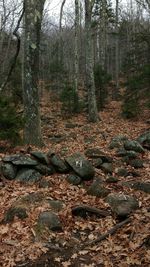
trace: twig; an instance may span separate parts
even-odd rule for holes
[[[96,239],[91,241],[84,244],[83,247],[90,246],[88,245],[93,245],[102,241],[108,237],[110,235],[114,235],[112,234],[116,233],[116,231],[124,225],[130,222],[131,220],[132,219],[128,218],[127,219],[117,224],[106,233],[102,235]]]

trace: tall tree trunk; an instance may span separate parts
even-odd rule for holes
[[[75,71],[74,76],[74,111],[77,112],[79,107],[78,106],[79,103],[78,98],[78,91],[79,75],[79,0],[75,0],[75,59],[74,68],[75,66],[74,73]]]
[[[66,0],[63,0],[61,6],[60,11],[59,26],[59,39],[60,37],[59,42],[59,52],[58,50],[59,56],[59,62],[58,62],[61,66],[63,63],[63,38],[62,33],[63,35],[62,29],[62,25],[63,11]]]
[[[105,70],[106,60],[106,4],[107,4],[106,0],[101,0],[101,8],[100,21],[101,19],[100,24],[100,43],[101,41],[100,45],[101,49],[100,50],[100,63],[103,70]]]
[[[92,7],[92,2],[94,1],[86,0],[85,1],[85,27],[86,41],[85,39],[86,45],[86,84],[88,95],[88,109],[89,121],[94,122],[95,122],[99,121],[99,117],[98,112],[96,100],[95,87],[94,76],[94,72],[93,70],[94,64],[92,44],[91,25]]]
[[[117,100],[119,96],[119,38],[118,33],[119,35],[118,29],[119,31],[118,26],[118,21],[119,17],[118,19],[119,4],[119,0],[116,0],[116,14],[115,29],[116,33],[115,48],[115,79],[116,85],[114,98],[116,99],[114,100]]]
[[[40,118],[39,95],[38,84],[39,62],[39,56],[40,36],[42,17],[44,5],[45,0],[25,0],[25,17],[24,22],[25,26],[24,43],[24,68],[23,93],[24,105],[25,123],[24,136],[24,140],[26,144],[30,144],[40,146],[42,145],[41,128]]]

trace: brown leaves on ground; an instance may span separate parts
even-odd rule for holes
[[[131,218],[131,223],[117,231],[115,235],[111,236],[99,244],[80,250],[76,249],[87,241],[91,241],[105,233],[116,224],[116,220],[111,216],[102,219],[93,217],[85,219],[78,217],[73,217],[71,211],[72,207],[79,204],[84,204],[103,209],[109,208],[108,204],[102,199],[87,195],[86,190],[80,186],[74,186],[69,184],[66,180],[66,175],[54,174],[54,175],[44,178],[52,182],[53,186],[48,188],[39,188],[38,184],[31,186],[24,186],[14,181],[7,181],[2,178],[2,182],[0,190],[0,221],[2,221],[5,213],[13,204],[19,198],[30,193],[43,193],[45,201],[40,202],[36,205],[32,203],[28,211],[28,217],[23,222],[15,218],[13,222],[8,224],[1,223],[0,228],[0,266],[7,267],[12,267],[18,265],[23,262],[28,264],[24,266],[32,266],[30,262],[35,262],[38,257],[42,267],[47,265],[43,262],[50,261],[50,256],[52,266],[64,266],[62,267],[74,266],[95,267],[93,266],[107,267],[111,266],[116,267],[138,266],[147,267],[150,261],[150,248],[145,241],[148,237],[150,229],[150,216],[149,212],[150,196],[142,192],[127,188],[123,188],[116,184],[106,185],[114,192],[120,192],[124,189],[124,193],[136,196],[140,203],[140,207]],[[43,151],[53,150],[61,156],[67,156],[77,151],[84,153],[86,148],[97,147],[101,149],[111,156],[115,157],[114,152],[108,149],[108,145],[112,137],[122,134],[127,136],[131,139],[135,139],[140,134],[147,128],[146,120],[148,119],[148,115],[147,111],[136,121],[126,121],[120,117],[120,103],[111,102],[101,114],[102,121],[96,124],[89,124],[84,114],[63,120],[60,114],[60,104],[50,103],[50,95],[42,100],[42,117],[46,119],[46,123],[43,122],[43,133],[46,146]],[[63,225],[63,233],[58,233],[46,232],[42,238],[38,238],[35,229],[36,221],[40,212],[51,208],[47,203],[46,199],[55,199],[63,201],[63,209],[58,214]],[[150,157],[149,151],[143,155],[147,163],[144,168],[138,171],[141,176],[143,181],[149,179],[149,167],[148,160]],[[60,135],[64,137],[60,142],[53,142],[50,137]],[[8,154],[22,150],[27,151],[27,147],[18,148],[7,150]],[[78,124],[73,128],[66,128],[64,124],[69,123]],[[101,170],[98,170],[97,176],[105,176]],[[50,244],[50,252],[48,247],[44,244]],[[4,156],[1,152],[0,157]],[[44,253],[46,256],[42,258]],[[47,100],[49,96],[49,102]]]

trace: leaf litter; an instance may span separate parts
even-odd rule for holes
[[[41,266],[50,266],[46,263],[50,262],[53,267],[62,266],[66,267],[73,266],[95,267],[93,266],[108,267],[110,266],[117,267],[137,266],[148,267],[150,259],[150,241],[144,241],[148,238],[150,229],[150,198],[146,193],[132,189],[111,184],[108,186],[112,192],[123,192],[135,196],[140,202],[140,208],[131,217],[131,222],[127,225],[117,231],[114,235],[110,235],[100,243],[86,247],[86,249],[79,249],[82,245],[88,241],[92,241],[108,231],[117,223],[116,218],[109,216],[105,218],[88,217],[85,219],[78,217],[73,217],[71,211],[72,207],[81,203],[102,209],[106,209],[110,207],[103,199],[87,195],[86,190],[81,186],[74,186],[69,184],[66,180],[65,175],[55,174],[44,179],[52,182],[53,186],[48,188],[39,188],[38,183],[31,186],[24,186],[14,181],[7,181],[1,178],[2,184],[0,188],[0,197],[1,201],[0,208],[0,266],[4,267],[23,266],[36,266],[37,260]],[[51,149],[62,156],[68,156],[75,152],[79,152],[84,153],[85,149],[93,147],[97,147],[101,149],[109,155],[115,158],[114,151],[109,150],[108,146],[112,138],[117,135],[125,135],[131,139],[134,139],[146,129],[147,112],[143,113],[141,117],[136,121],[128,121],[121,118],[119,114],[120,108],[120,103],[112,101],[101,113],[102,121],[96,124],[88,124],[85,114],[77,115],[68,119],[62,119],[60,115],[60,103],[51,109],[46,99],[43,99],[41,104],[42,110],[42,116],[48,116],[57,119],[57,123],[53,123],[51,119],[51,125],[43,124],[43,133],[46,146],[43,148],[43,152],[47,152]],[[44,236],[37,237],[35,229],[36,222],[40,212],[48,209],[47,201],[43,201],[38,203],[32,203],[26,219],[22,221],[15,217],[13,223],[5,224],[3,222],[5,212],[21,197],[31,193],[42,193],[45,199],[55,199],[63,201],[64,205],[62,210],[58,212],[61,221],[63,226],[63,232],[60,233],[46,232]],[[150,158],[150,153],[147,151],[143,156],[147,163],[138,171],[143,181],[149,181],[149,167],[148,158]],[[7,152],[0,154],[1,159],[6,154],[19,152],[21,150],[27,151],[27,147],[18,147],[13,149],[8,147]],[[49,137],[51,134],[56,135],[60,134],[67,137],[59,143],[53,143]],[[69,122],[78,126],[70,130],[64,126]],[[105,177],[104,173],[100,170],[98,170],[97,176]],[[90,142],[90,137],[94,138]],[[120,177],[122,180],[127,178]],[[89,142],[85,141],[89,138]]]

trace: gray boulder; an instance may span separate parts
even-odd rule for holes
[[[38,165],[34,166],[34,169],[38,171],[40,173],[44,175],[50,175],[55,173],[56,172],[53,166],[49,164],[48,166],[47,166],[43,164],[41,164],[39,163]]]
[[[42,212],[39,216],[38,221],[38,225],[45,227],[46,227],[50,230],[55,231],[62,231],[62,226],[58,216],[54,213],[50,211],[46,211]]]
[[[122,148],[123,149],[118,149],[116,152],[116,156],[121,157],[128,157],[130,159],[134,159],[138,157],[138,156],[137,152],[133,151],[128,151]]]
[[[32,184],[39,181],[41,178],[42,177],[40,173],[37,171],[33,169],[27,168],[22,168],[24,169],[20,169],[17,174],[16,179],[17,180],[23,183],[27,183]]]
[[[63,173],[67,173],[69,170],[69,169],[64,160],[62,160],[59,156],[54,153],[50,151],[49,150],[48,156],[50,163],[53,165],[57,172]]]
[[[15,154],[13,155],[7,156],[3,158],[3,162],[5,162],[10,163],[10,162],[17,166],[34,166],[38,164],[38,162],[37,161],[32,159],[28,156],[20,154]]]
[[[90,195],[95,196],[101,198],[106,197],[110,192],[110,190],[104,187],[101,180],[99,179],[98,179],[94,181],[92,185],[88,188],[87,193]]]
[[[128,182],[123,182],[122,185],[125,186],[130,187],[128,188],[133,188],[133,189],[142,191],[146,193],[150,193],[150,182],[133,181],[126,181]]]
[[[114,160],[109,156],[107,155],[102,151],[98,148],[89,148],[85,151],[85,155],[90,158],[97,160],[101,160],[103,164],[104,163],[110,163]]]
[[[48,165],[49,161],[48,162],[48,158],[46,154],[40,151],[33,151],[29,153],[34,157],[35,157],[35,159],[44,164]]]
[[[109,173],[112,174],[113,170],[113,168],[112,163],[103,163],[100,167],[105,173]]]
[[[110,206],[112,210],[117,216],[118,217],[126,217],[130,215],[135,209],[139,208],[139,204],[136,198],[135,198],[131,196],[122,194],[112,193],[107,196],[106,201]]]
[[[4,165],[4,162],[1,166],[1,171],[3,175],[6,179],[11,180],[15,179],[17,172],[17,167],[10,163],[5,163]]]
[[[74,171],[77,175],[78,175],[84,180],[89,180],[93,179],[95,172],[94,168],[93,167],[89,161],[83,156],[79,153],[76,153],[71,156],[67,158],[66,157],[66,161],[69,165]]]
[[[125,142],[129,139],[127,137],[122,135],[117,135],[119,136],[115,136],[111,141],[109,147],[110,149],[119,148],[123,146],[124,145],[124,141]]]
[[[145,152],[144,148],[141,146],[139,142],[135,141],[126,141],[124,144],[124,148],[127,150],[131,150],[136,152],[143,153]]]
[[[138,137],[137,140],[143,147],[149,150],[150,150],[150,130],[149,130],[145,132]]]

